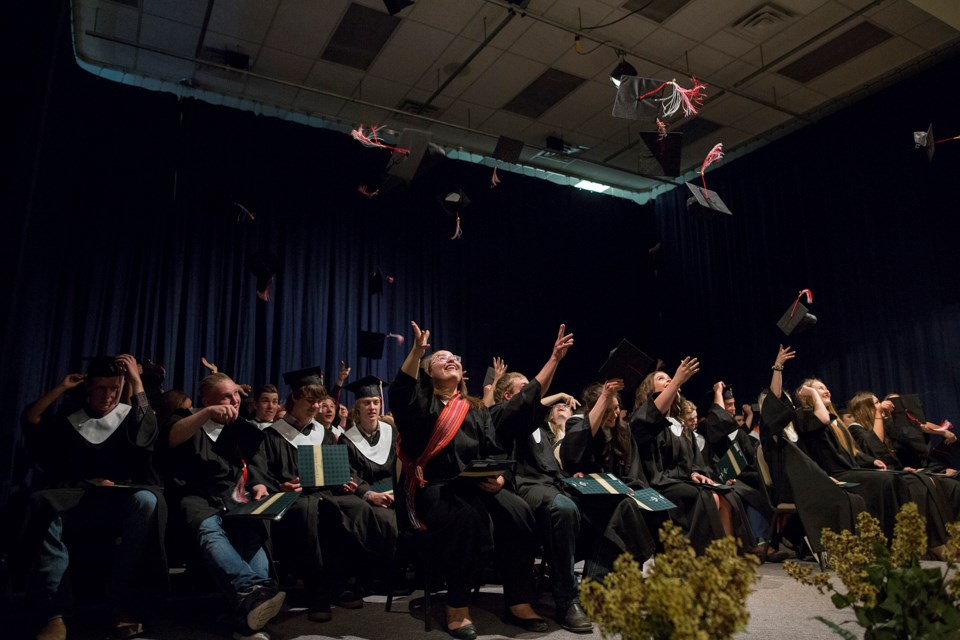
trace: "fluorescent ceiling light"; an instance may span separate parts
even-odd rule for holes
[[[611,188],[607,185],[605,185],[598,183],[585,180],[581,180],[574,185],[575,187],[599,193],[602,193]]]

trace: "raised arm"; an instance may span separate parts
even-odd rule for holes
[[[596,402],[588,415],[588,420],[590,427],[592,436],[596,435],[603,421],[605,414],[611,403],[611,399],[624,388],[624,383],[622,379],[612,379],[606,381]]]
[[[228,405],[213,405],[202,408],[190,415],[179,420],[172,425],[168,437],[169,444],[172,449],[191,439],[196,432],[206,423],[211,420],[220,424],[227,424],[234,421],[238,418],[238,411],[235,407]]]
[[[535,378],[540,383],[541,397],[545,394],[553,380],[558,365],[574,342],[573,333],[565,334],[566,329],[565,324],[561,324],[559,328],[557,338],[554,344],[551,355]]]
[[[798,395],[802,398],[807,396],[814,404],[814,416],[824,425],[828,425],[831,421],[831,417],[819,393],[814,388],[805,385],[798,391]]]
[[[62,395],[68,391],[82,384],[85,378],[83,374],[75,373],[67,375],[57,386],[47,392],[27,408],[24,417],[26,422],[35,425],[40,423],[44,412]]]
[[[772,373],[770,385],[770,392],[778,398],[781,397],[782,392],[783,378],[782,373],[786,362],[794,358],[796,354],[791,348],[780,345],[778,354],[772,367]]]
[[[496,387],[499,380],[507,370],[507,365],[504,360],[498,357],[494,357],[492,363],[492,367],[494,371],[493,379],[491,383],[483,387],[482,403],[489,408],[495,404],[494,397]]]
[[[416,323],[411,321],[411,325],[414,335],[414,340],[411,349],[401,367],[401,371],[416,380],[419,375],[419,370],[420,362],[429,346],[429,340],[430,330],[424,330],[422,331]]]
[[[688,356],[683,359],[671,380],[668,384],[655,400],[654,403],[656,407],[663,415],[667,415],[683,384],[699,371],[699,362],[697,358]]]

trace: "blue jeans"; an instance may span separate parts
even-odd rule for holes
[[[202,558],[207,569],[215,579],[220,590],[232,601],[238,601],[244,595],[261,585],[275,590],[276,584],[269,576],[269,562],[260,537],[252,523],[240,521],[231,524],[229,531],[224,528],[223,519],[217,514],[204,519],[198,528],[198,540]]]
[[[545,523],[549,528],[545,540],[551,565],[551,574],[555,604],[560,616],[570,604],[579,602],[578,585],[574,569],[576,544],[580,528],[580,512],[573,500],[563,494],[557,494],[547,507],[547,522],[540,521],[542,527]]]
[[[42,622],[66,614],[70,604],[63,579],[69,565],[69,552],[63,540],[64,527],[69,532],[96,531],[106,528],[111,532],[119,530],[121,538],[114,551],[107,586],[107,593],[116,612],[126,614],[135,613],[140,572],[147,543],[157,537],[157,497],[152,492],[144,490],[113,495],[104,491],[85,495],[77,506],[56,516],[48,527],[41,542],[40,553],[28,580],[28,599],[37,618]]]

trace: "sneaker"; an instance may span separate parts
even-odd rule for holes
[[[246,615],[246,623],[249,628],[254,631],[258,631],[264,627],[281,609],[285,598],[285,592],[277,592],[272,595],[264,589],[262,595],[263,597],[254,601],[255,603],[248,611]]]
[[[337,606],[346,609],[359,609],[363,607],[364,602],[362,598],[357,595],[353,590],[344,590],[338,597],[336,601]]]

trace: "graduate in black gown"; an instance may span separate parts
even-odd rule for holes
[[[272,384],[265,384],[256,390],[254,396],[254,414],[252,421],[262,430],[266,428],[276,420],[280,409],[278,388]]]
[[[753,537],[745,518],[736,518],[734,513],[739,502],[735,496],[721,494],[716,482],[705,473],[706,467],[698,457],[699,451],[692,430],[682,424],[676,417],[679,412],[679,392],[682,384],[699,371],[699,361],[695,358],[687,357],[682,360],[674,376],[658,371],[647,375],[636,391],[635,409],[630,419],[631,432],[638,448],[645,476],[650,485],[678,506],[669,512],[671,519],[681,525],[696,550],[701,553],[711,541],[729,535],[736,535],[746,549],[754,546]]]
[[[265,485],[262,448],[263,434],[255,424],[239,417],[240,397],[238,385],[223,372],[210,374],[199,385],[201,408],[194,412],[184,411],[174,415],[163,428],[163,437],[169,448],[166,464],[171,471],[168,490],[179,497],[179,513],[196,543],[204,566],[234,609],[233,632],[236,639],[264,640],[268,638],[261,630],[281,609],[285,596],[271,576],[267,546],[269,531],[262,520],[238,517],[224,517],[229,509],[245,502],[262,499],[269,493]]]
[[[820,532],[825,529],[853,531],[858,513],[867,509],[863,498],[840,487],[810,458],[798,447],[799,437],[795,425],[798,419],[797,409],[783,386],[783,367],[796,355],[792,349],[781,345],[773,365],[769,389],[760,396],[760,447],[772,480],[771,497],[773,504],[794,503],[814,552],[821,553]]]
[[[478,582],[480,550],[492,538],[509,611],[507,619],[529,630],[545,630],[546,624],[529,606],[533,598],[532,567],[537,547],[533,514],[525,502],[504,486],[504,476],[479,480],[459,477],[472,461],[502,454],[489,412],[479,399],[467,396],[460,358],[443,349],[424,359],[430,335],[411,322],[414,334],[413,346],[389,390],[390,407],[395,417],[399,439],[398,453],[403,470],[397,487],[404,492],[396,500],[398,524],[429,537],[435,565],[447,584],[446,629],[455,639],[470,640],[478,635],[468,610],[470,589]],[[573,336],[561,336],[554,351],[563,354],[572,342]]]
[[[854,421],[848,428],[858,447],[869,455],[882,460],[889,470],[903,473],[900,479],[907,484],[912,499],[926,517],[929,545],[932,552],[939,553],[939,548],[947,542],[948,536],[944,523],[956,520],[960,507],[960,485],[953,479],[936,477],[911,467],[905,467],[897,455],[893,439],[887,435],[889,419],[884,417],[881,401],[871,392],[859,392],[849,401],[847,407],[854,417]]]
[[[756,461],[755,448],[758,441],[750,436],[735,420],[736,401],[732,391],[721,380],[714,385],[711,402],[704,421],[698,428],[698,433],[704,437],[706,442],[707,461],[713,463],[726,455],[731,447],[736,445],[747,464],[739,473],[733,486],[740,499],[745,503],[752,530],[758,538],[767,541],[771,540],[773,510],[764,490]]]
[[[822,381],[814,378],[808,378],[803,381],[796,394],[802,406],[796,424],[800,448],[828,474],[838,480],[859,483],[850,490],[863,497],[871,514],[877,518],[886,536],[892,538],[896,514],[901,505],[911,500],[910,493],[905,481],[895,475],[882,473],[886,468],[885,463],[858,448],[846,426],[840,421],[832,404],[830,391]],[[923,505],[918,505],[923,513]]]
[[[383,404],[382,390],[387,384],[374,376],[365,376],[344,388],[354,393],[355,399],[353,410],[356,416],[356,424],[342,434],[341,440],[348,448],[351,469],[353,470],[356,487],[352,493],[370,505],[370,509],[388,540],[385,546],[387,551],[393,550],[398,532],[396,514],[394,508],[393,479],[396,472],[396,431],[391,424],[381,419]],[[387,553],[380,557],[373,573],[382,578],[389,575],[392,568],[392,554]]]
[[[166,565],[162,542],[166,510],[152,458],[159,431],[154,414],[146,397],[135,358],[127,354],[93,359],[85,375],[72,374],[26,409],[23,418],[23,431],[40,469],[40,478],[29,498],[27,517],[24,524],[23,557],[33,561],[28,584],[28,606],[43,638],[66,638],[64,618],[70,606],[64,579],[74,551],[109,552],[111,548],[91,547],[98,540],[121,538],[119,544],[100,563],[108,568],[107,594],[114,619],[113,633],[120,637],[133,637],[143,632],[141,621],[148,597],[157,597],[166,582]],[[61,395],[82,385],[86,399],[81,409],[62,407],[53,416],[47,411]],[[119,402],[125,384],[130,392],[130,405]],[[74,547],[73,543],[86,541],[86,545]]]

